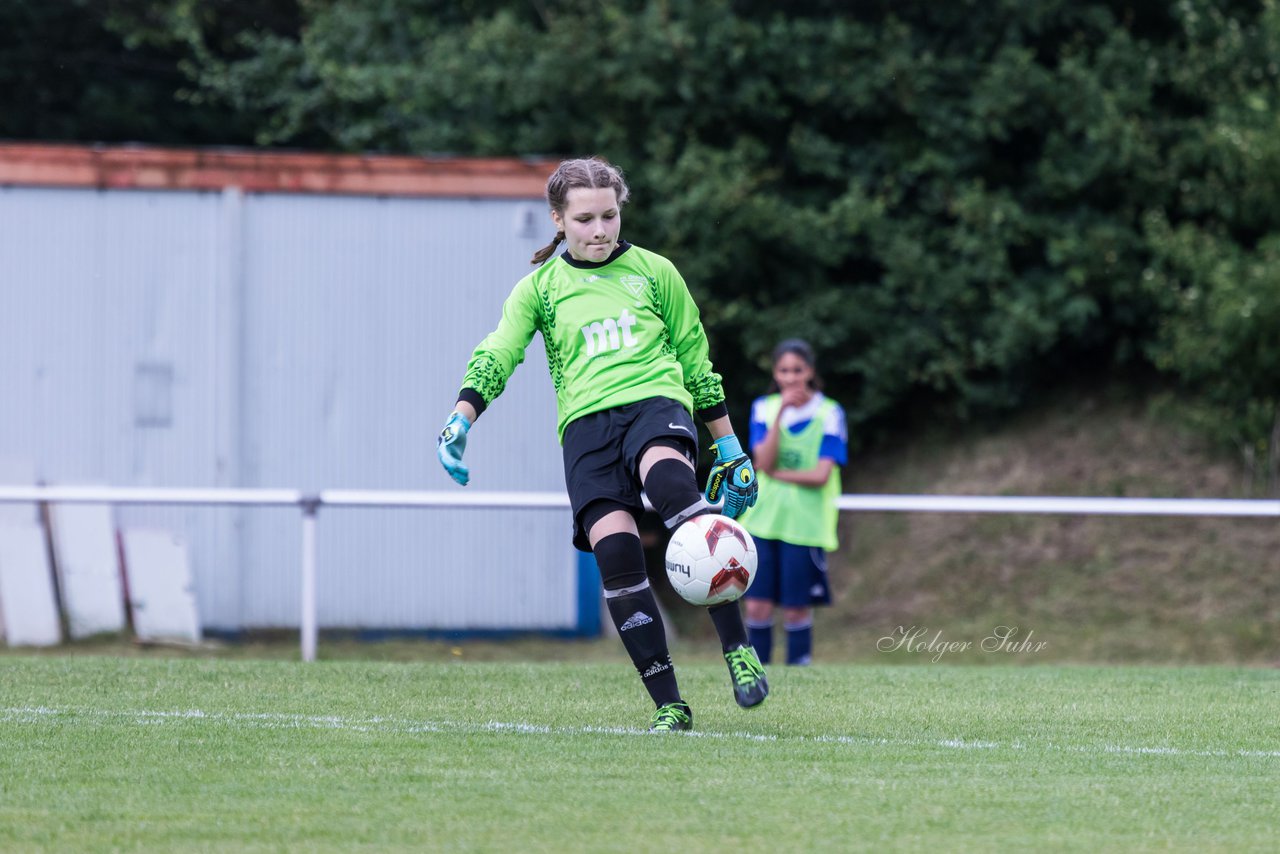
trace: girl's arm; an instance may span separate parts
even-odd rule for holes
[[[819,459],[818,463],[814,468],[801,470],[766,471],[773,479],[806,487],[820,488],[826,484],[835,465],[835,461],[825,457]]]
[[[780,440],[782,406],[766,432],[764,439],[752,448],[752,452],[756,468],[774,477]]]

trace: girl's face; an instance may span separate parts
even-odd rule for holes
[[[613,188],[574,188],[568,191],[563,214],[553,210],[551,215],[556,227],[564,232],[568,251],[572,257],[580,261],[599,262],[606,260],[617,246],[621,222],[620,212],[616,192]]]
[[[795,353],[787,352],[780,356],[774,364],[773,371],[774,379],[781,393],[802,393],[806,394],[810,392],[810,383],[814,376],[814,370],[805,360]]]

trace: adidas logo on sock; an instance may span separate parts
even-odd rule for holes
[[[654,676],[671,669],[671,664],[668,662],[659,661],[654,663],[642,674],[642,678],[647,678]]]
[[[633,614],[619,627],[619,631],[622,632],[641,626],[652,623],[654,620],[642,611],[638,611]]]

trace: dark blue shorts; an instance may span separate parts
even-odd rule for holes
[[[826,552],[819,547],[802,546],[757,536],[753,538],[757,547],[758,565],[756,576],[746,594],[746,598],[766,599],[786,607],[808,607],[816,605],[829,605],[831,601],[826,562]]]
[[[680,403],[667,398],[657,397],[582,416],[567,424],[563,437],[563,454],[566,484],[573,514],[575,547],[582,551],[590,551],[587,533],[582,523],[583,513],[593,502],[604,501],[615,503],[639,518],[645,511],[639,474],[639,459],[646,446],[657,440],[679,448],[690,461],[697,464],[697,432],[692,416]]]

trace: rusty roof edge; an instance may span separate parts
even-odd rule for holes
[[[171,148],[141,145],[88,145],[0,141],[0,185],[189,190],[217,190],[235,186],[250,192],[315,193],[419,197],[542,198],[547,177],[554,169],[557,161],[544,158],[519,158],[353,154],[225,148]]]

